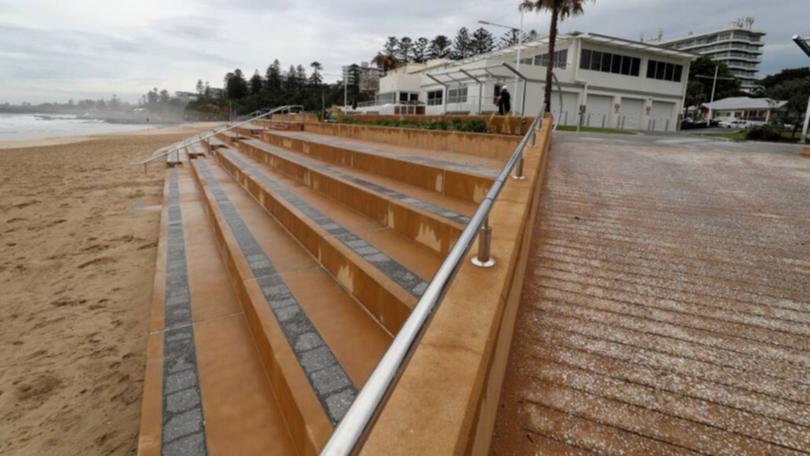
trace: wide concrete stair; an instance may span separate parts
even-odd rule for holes
[[[230,131],[190,148],[180,161],[186,165],[169,170],[156,279],[139,454],[315,454],[320,451],[409,314],[486,191],[501,163],[476,157],[417,150],[308,133],[292,128],[279,129],[257,123]]]

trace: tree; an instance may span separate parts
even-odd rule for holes
[[[465,27],[462,27],[457,33],[456,37],[453,44],[452,58],[459,60],[464,59],[472,55],[472,41],[469,34],[469,30]]]
[[[384,54],[380,52],[372,59],[371,63],[386,72],[390,70],[398,68],[400,66],[400,62],[392,55]]]
[[[203,95],[205,90],[205,87],[202,81],[203,80],[198,80],[196,86],[196,91],[198,95]]]
[[[399,41],[399,45],[395,55],[399,61],[406,63],[406,64],[411,62],[411,50],[413,46],[413,43],[410,37],[402,37]]]
[[[558,23],[569,17],[583,13],[583,5],[586,0],[525,0],[518,8],[532,11],[549,10],[551,13],[549,32],[548,62],[553,62],[558,30]],[[544,112],[551,113],[551,95],[553,71],[553,65],[548,63],[545,83],[544,98]]]
[[[317,61],[313,61],[310,65],[313,71],[309,79],[310,85],[315,86],[320,86],[322,82],[322,77],[319,72],[322,71],[323,67],[321,63]]]
[[[275,59],[272,64],[268,66],[266,73],[266,89],[270,91],[280,91],[282,84],[281,65],[278,59]]]
[[[162,89],[164,90],[161,90],[159,95],[160,99],[159,100],[161,104],[168,104],[170,100],[170,96],[168,91],[166,89]]]
[[[392,56],[396,56],[397,51],[400,47],[399,40],[394,36],[389,36],[384,46],[384,51],[386,55]]]
[[[487,30],[483,28],[479,28],[473,33],[472,38],[471,45],[474,54],[484,54],[493,51],[495,48],[495,40],[493,35]]]
[[[233,100],[241,100],[248,94],[248,84],[244,77],[242,72],[240,69],[236,69],[233,73],[228,73],[225,78],[225,89],[227,98]]]
[[[520,37],[519,30],[515,29],[509,29],[500,39],[499,44],[499,48],[505,48],[518,45],[520,41]],[[526,37],[524,33],[524,41]]]
[[[810,67],[804,67],[800,68],[784,69],[776,74],[768,76],[760,81],[761,84],[766,90],[777,86],[786,81],[810,77]]]
[[[776,85],[766,89],[766,95],[773,100],[778,100],[787,101],[784,112],[781,120],[786,123],[790,123],[794,125],[793,134],[794,136],[803,122],[810,96],[810,76],[792,79],[784,79]],[[801,74],[801,71],[794,74]]]
[[[715,100],[736,96],[740,90],[740,80],[727,78],[733,78],[733,76],[724,62],[716,62],[707,56],[701,56],[690,64],[689,79],[690,82],[700,82],[701,85],[691,84],[692,93],[689,92],[691,86],[687,85],[687,99],[690,95],[694,98],[702,98],[704,102],[710,102],[714,76],[716,67],[718,72],[718,78],[715,90]],[[702,97],[699,97],[697,91],[701,87],[703,88]]]
[[[420,36],[413,44],[411,51],[412,61],[416,63],[423,63],[428,60],[428,48],[431,42],[426,38]]]
[[[433,59],[446,58],[450,56],[452,43],[447,36],[443,35],[438,35],[430,42],[429,51],[428,49],[429,58]]]
[[[258,70],[255,70],[253,75],[250,80],[250,93],[254,95],[258,95],[262,90],[264,81]]]

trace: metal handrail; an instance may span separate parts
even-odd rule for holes
[[[495,180],[492,186],[433,278],[406,321],[359,393],[348,411],[336,428],[321,453],[322,456],[341,456],[357,452],[365,440],[372,425],[388,398],[416,348],[433,316],[480,230],[483,238],[479,242],[479,255],[475,260],[487,266],[494,264],[489,257],[488,247],[491,230],[488,223],[489,214],[511,172],[517,165],[515,178],[522,179],[523,153],[530,140],[535,144],[537,127],[544,117],[542,111],[537,116]],[[481,244],[487,244],[487,251],[482,252]]]
[[[276,114],[283,111],[289,111],[295,108],[299,108],[303,111],[303,105],[284,105],[265,112],[259,111],[254,111],[251,115],[257,112],[262,112],[262,114],[256,115],[246,120],[238,122],[229,126],[221,128],[209,130],[208,131],[175,143],[157,150],[148,158],[144,160],[133,162],[132,165],[147,165],[151,162],[162,158],[168,155],[198,142],[206,140],[219,134],[233,129],[245,124]]]

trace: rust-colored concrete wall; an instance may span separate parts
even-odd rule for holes
[[[360,114],[348,116],[363,121],[402,120],[416,122],[427,122],[450,121],[456,120],[463,121],[482,121],[487,123],[492,132],[504,134],[523,135],[527,132],[534,120],[534,117],[530,117],[487,115],[399,115]]]
[[[317,115],[309,113],[300,113],[298,114],[273,114],[271,117],[272,120],[284,121],[301,122],[319,122]]]
[[[810,157],[810,147],[804,147],[802,150],[801,155],[806,157]]]
[[[287,175],[335,200],[364,214],[384,226],[388,226],[400,234],[440,253],[446,255],[460,234],[463,227],[432,214],[418,209],[362,187],[292,161],[240,141],[236,146],[248,156]]]
[[[307,123],[303,129],[308,132],[348,138],[408,147],[454,152],[492,159],[506,160],[519,142],[521,137],[511,135],[456,132],[450,131],[414,129],[331,123]]]
[[[356,151],[351,149],[305,141],[299,139],[280,136],[266,132],[260,136],[263,141],[272,145],[308,155],[316,159],[369,172],[467,201],[479,203],[492,182],[489,178],[438,168],[424,164]]]
[[[486,454],[488,450],[522,284],[533,219],[544,174],[550,141],[551,119],[547,117],[541,126],[536,147],[527,149],[525,159],[526,179],[522,181],[510,180],[504,188],[490,215],[490,222],[493,227],[492,253],[498,264],[492,269],[479,269],[469,264],[470,254],[453,282],[436,315],[370,434],[361,453],[370,455],[457,454]]]

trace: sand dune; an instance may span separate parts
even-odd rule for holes
[[[147,156],[151,151],[201,130],[201,125],[188,125],[134,134],[75,139],[54,147],[28,144],[28,148],[0,150],[0,437],[0,454],[25,455],[122,455],[135,454],[143,374],[148,312],[154,270],[164,170],[158,165],[149,176],[129,162]]]

